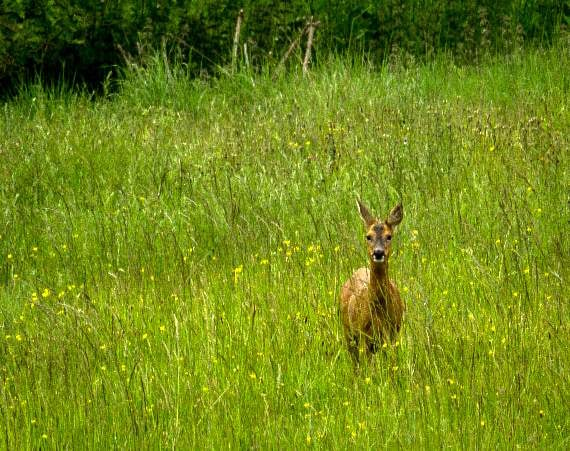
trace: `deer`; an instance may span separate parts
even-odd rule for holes
[[[388,268],[388,263],[391,251],[392,238],[396,228],[401,222],[403,218],[403,208],[401,203],[397,204],[383,221],[375,218],[361,201],[357,199],[358,210],[365,226],[369,266],[357,269],[341,288],[340,299],[340,315],[349,352],[354,363],[358,366],[361,351],[370,359],[381,347],[390,344],[394,344],[399,334],[405,309],[405,305],[400,296],[399,290],[389,277]]]

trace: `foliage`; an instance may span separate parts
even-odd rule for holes
[[[568,159],[569,137],[567,47],[489,58],[477,67],[459,65],[442,55],[427,65],[393,62],[378,70],[344,59],[329,59],[306,78],[295,72],[276,78],[244,72],[214,80],[191,80],[185,66],[172,66],[159,54],[143,69],[129,71],[117,92],[95,101],[85,94],[33,84],[4,106],[0,116],[0,402],[3,446],[9,449],[112,448],[299,448],[313,446],[331,449],[390,447],[395,448],[565,449],[569,434],[569,308]],[[379,215],[402,199],[405,217],[395,236],[390,270],[408,306],[401,342],[354,374],[336,313],[339,286],[365,259],[362,225],[354,202],[358,195]]]
[[[166,54],[185,62],[192,73],[214,72],[229,61],[236,18],[241,7],[245,10],[246,18],[242,35],[242,57],[247,49],[250,64],[257,68],[279,60],[291,40],[296,37],[310,16],[322,21],[317,36],[318,55],[330,52],[365,52],[380,60],[394,52],[422,58],[449,50],[468,61],[481,54],[510,51],[521,46],[523,42],[549,44],[568,26],[569,8],[567,3],[554,0],[538,0],[499,2],[488,0],[475,1],[411,0],[365,1],[325,0],[302,1],[248,0],[242,2],[181,0],[174,2],[148,1],[144,0],[104,1],[67,0],[57,1],[6,0],[0,6],[0,86],[14,86],[15,81],[38,74],[45,80],[73,80],[97,86],[127,60],[141,62],[156,49],[163,48]]]

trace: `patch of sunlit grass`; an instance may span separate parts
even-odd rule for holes
[[[463,448],[562,447],[569,428],[564,400],[567,361],[568,235],[566,229],[568,123],[564,80],[567,72],[557,49],[493,63],[486,70],[442,64],[418,66],[395,72],[341,64],[317,71],[311,79],[256,80],[255,88],[221,81],[187,86],[166,103],[149,93],[136,97],[127,82],[111,101],[92,101],[79,97],[64,108],[29,104],[25,97],[6,104],[0,129],[2,230],[0,237],[0,408],[5,414],[5,447],[134,447],[221,448],[227,446],[277,448],[459,447]],[[357,373],[353,371],[338,321],[337,298],[340,287],[353,270],[366,264],[362,227],[354,203],[358,195],[379,213],[399,199],[404,203],[404,220],[395,236],[389,270],[408,306],[399,346],[384,349]]]

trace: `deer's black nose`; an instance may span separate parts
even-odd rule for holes
[[[382,249],[375,249],[372,255],[374,261],[377,262],[382,262],[385,258],[385,251]]]

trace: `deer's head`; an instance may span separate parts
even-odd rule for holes
[[[401,203],[395,206],[390,212],[385,220],[375,219],[366,206],[359,200],[357,200],[359,211],[366,229],[366,238],[368,249],[368,255],[370,260],[373,265],[382,265],[386,263],[390,257],[392,237],[396,227],[402,220],[403,216],[403,208]]]

